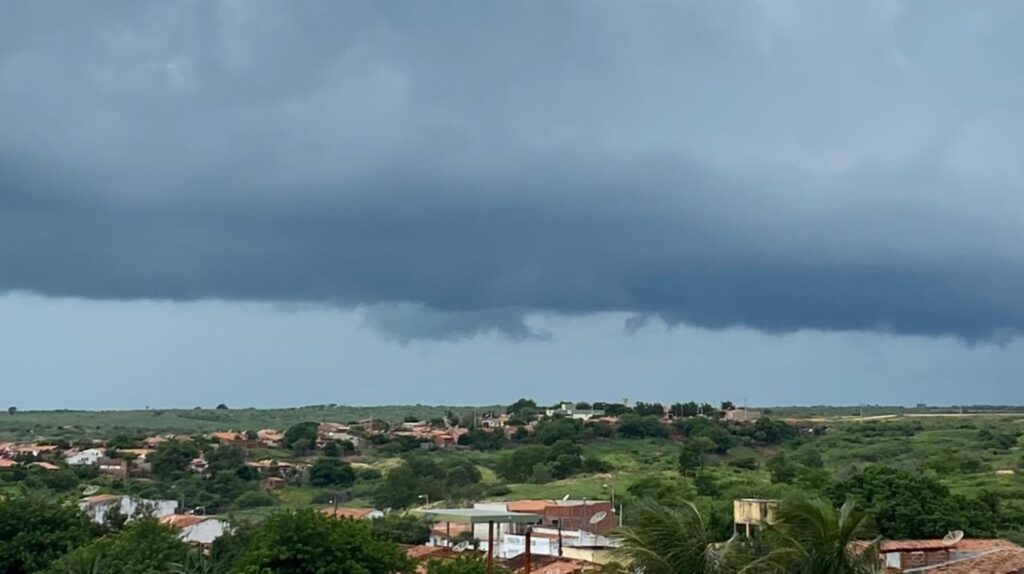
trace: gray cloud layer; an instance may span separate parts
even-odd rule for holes
[[[533,336],[521,317],[531,311],[579,314],[615,310],[714,328],[745,325],[773,333],[803,329],[872,330],[981,339],[1014,335],[1024,324],[1022,150],[1024,86],[1017,61],[1024,8],[1015,3],[869,2],[585,2],[456,3],[219,2],[3,3],[0,44],[0,289],[101,299],[243,299],[369,306],[369,323],[404,340],[499,329],[518,337]]]

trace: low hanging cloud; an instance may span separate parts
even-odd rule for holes
[[[452,340],[498,330],[516,339],[536,337],[523,318],[533,311],[571,315],[623,310],[636,316],[629,329],[652,317],[710,328],[746,326],[773,333],[806,329],[871,331],[988,340],[1014,336],[1024,324],[1022,127],[1017,32],[1024,9],[1013,4],[865,2],[861,3],[587,2],[466,4],[144,2],[52,7],[41,1],[9,5],[0,28],[0,289],[97,299],[254,300],[364,307],[367,324],[401,341],[425,338]]]

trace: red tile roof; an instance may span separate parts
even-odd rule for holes
[[[176,528],[185,528],[205,521],[210,518],[206,516],[173,514],[161,517],[158,520],[161,525],[169,525]]]
[[[332,507],[322,508],[321,513],[330,516],[344,518],[361,519],[366,517],[371,513],[375,510],[371,508],[352,508],[342,507],[334,508]]]
[[[1009,547],[997,547],[982,551],[977,555],[921,571],[928,574],[1016,574],[1024,570],[1024,548],[1011,546]]]

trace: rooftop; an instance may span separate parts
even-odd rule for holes
[[[412,512],[434,522],[446,522],[466,524],[478,524],[491,522],[502,523],[520,523],[531,524],[541,522],[541,517],[535,514],[516,512],[499,511],[470,508],[459,508],[457,509],[419,509]]]

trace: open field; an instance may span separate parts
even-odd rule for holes
[[[14,416],[0,415],[0,440],[24,440],[36,436],[71,438],[92,437],[104,438],[117,434],[135,434],[172,433],[191,434],[231,429],[240,431],[267,428],[283,429],[300,422],[309,421],[349,422],[373,418],[395,423],[410,415],[423,420],[443,416],[450,411],[460,417],[473,417],[474,412],[481,413],[501,407],[456,407],[415,405],[363,407],[336,405],[318,405],[291,408],[269,409],[169,409],[90,411],[67,410],[55,411],[18,411]]]

